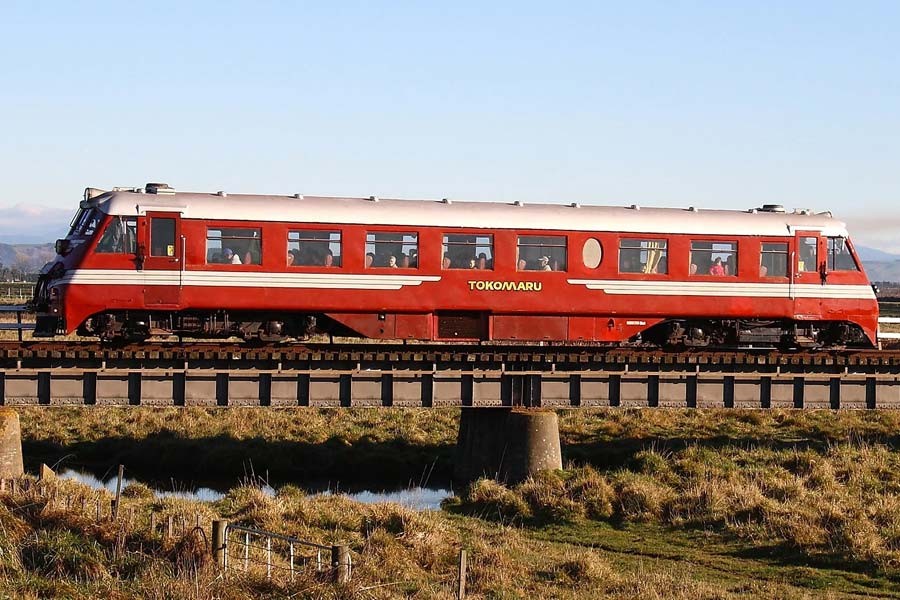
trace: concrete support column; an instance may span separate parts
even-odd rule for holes
[[[454,467],[456,477],[466,480],[488,477],[511,483],[519,482],[541,470],[562,469],[561,451],[557,416],[555,412],[549,411],[503,408],[462,408]]]
[[[19,417],[15,410],[5,407],[0,407],[0,478],[16,478],[24,475],[21,435]]]

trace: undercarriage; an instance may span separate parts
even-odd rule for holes
[[[325,315],[270,313],[230,313],[226,312],[190,313],[133,311],[94,315],[78,329],[79,336],[97,336],[103,341],[142,341],[154,336],[173,336],[199,338],[221,338],[238,337],[246,341],[273,343],[295,340],[306,340],[313,336],[322,334],[346,337],[365,337]],[[854,347],[867,347],[871,345],[862,329],[854,323],[838,321],[805,322],[786,320],[675,319],[662,322],[630,340],[614,345],[655,347],[671,349],[698,348],[757,348],[804,349]]]

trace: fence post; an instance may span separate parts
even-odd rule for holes
[[[458,577],[458,581],[457,600],[464,600],[466,596],[466,582],[467,560],[467,553],[465,549],[461,549],[459,554]]]
[[[346,583],[349,579],[349,547],[346,545],[332,545],[331,552],[331,565],[333,573],[334,582],[341,584]]]
[[[212,521],[212,551],[214,562],[224,570],[227,568],[226,555],[227,550],[226,545],[226,532],[228,524],[228,520],[219,520],[217,519]]]
[[[121,496],[122,483],[123,479],[124,469],[124,465],[120,464],[118,468],[116,491],[115,499],[113,504],[112,519],[116,520],[118,519]]]

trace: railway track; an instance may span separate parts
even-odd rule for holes
[[[96,343],[0,342],[0,403],[8,405],[193,405],[216,406],[456,406],[685,407],[879,409],[900,408],[900,350],[887,350],[778,353],[765,350],[667,352],[656,350],[567,346],[402,344],[362,344],[253,347],[235,344],[198,343],[178,344],[158,343],[113,347]]]

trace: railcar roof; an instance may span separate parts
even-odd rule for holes
[[[731,210],[626,207],[560,204],[530,204],[460,201],[381,199],[341,197],[293,196],[193,193],[182,192],[159,194],[130,191],[111,191],[94,198],[88,202],[107,214],[132,215],[155,211],[177,211],[186,219],[385,225],[491,229],[605,231],[634,233],[783,236],[798,230],[819,231],[826,235],[846,235],[845,223],[832,217],[830,213],[741,211]]]

